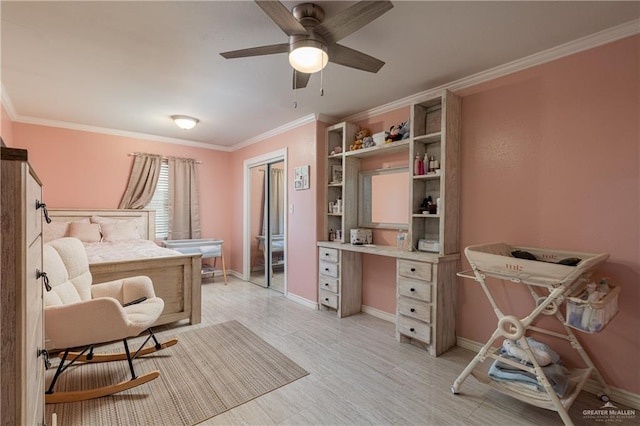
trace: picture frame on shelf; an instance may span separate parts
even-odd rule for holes
[[[331,179],[330,183],[335,184],[342,183],[343,175],[343,170],[342,165],[332,165],[331,168]]]

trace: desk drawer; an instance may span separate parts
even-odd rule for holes
[[[320,259],[319,264],[319,270],[320,274],[325,275],[331,277],[337,278],[339,277],[338,272],[339,265],[335,263],[329,262]]]
[[[320,247],[319,250],[319,260],[322,260],[332,262],[338,262],[338,251],[339,250],[330,248]]]
[[[397,302],[398,310],[398,314],[407,316],[429,323],[431,322],[431,305],[425,302],[410,298],[400,296]]]
[[[334,293],[338,293],[339,291],[339,280],[336,278],[328,277],[321,274],[320,276],[319,274],[319,288],[323,290],[329,291]]]
[[[338,309],[338,303],[339,297],[337,294],[321,290],[319,292],[320,299],[320,303],[323,305],[330,307],[334,309]]]
[[[399,314],[398,319],[398,332],[403,335],[419,340],[425,343],[430,344],[430,325],[418,320],[408,317]]]
[[[398,259],[398,275],[403,277],[421,279],[428,281],[432,280],[432,263],[420,262]]]
[[[398,295],[412,298],[421,300],[427,302],[431,302],[432,298],[431,299],[432,288],[431,284],[427,283],[423,281],[413,279],[405,278],[398,276],[397,283]]]

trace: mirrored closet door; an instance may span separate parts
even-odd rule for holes
[[[250,168],[250,204],[249,208],[250,216],[250,241],[246,242],[251,246],[249,281],[259,285],[279,291],[284,293],[284,282],[286,262],[285,255],[285,217],[286,213],[285,200],[285,182],[284,161],[279,161],[255,166]]]

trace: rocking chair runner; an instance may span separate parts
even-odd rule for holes
[[[176,344],[178,339],[172,339],[160,345],[150,328],[162,313],[164,306],[163,300],[155,296],[152,281],[146,276],[133,277],[93,285],[85,250],[80,240],[73,238],[61,238],[45,244],[43,250],[44,277],[46,290],[44,297],[45,311],[45,333],[55,348],[65,348],[55,374],[45,396],[45,403],[73,402],[110,395],[145,383],[158,377],[159,371],[152,371],[136,377],[132,359]],[[60,374],[75,362],[100,362],[127,359],[132,379],[117,384],[89,390],[54,392],[54,387]],[[125,353],[101,355],[93,353],[94,345],[122,339]],[[149,335],[137,351],[131,354],[126,338],[137,336],[146,330]],[[153,347],[144,347],[151,338],[154,343]],[[75,347],[85,347],[79,352],[70,352]]]

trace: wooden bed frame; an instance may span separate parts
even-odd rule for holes
[[[183,254],[170,257],[135,259],[129,260],[89,264],[94,283],[99,283],[139,275],[149,276],[153,282],[156,295],[164,300],[165,307],[162,314],[154,325],[161,325],[171,323],[179,320],[188,319],[190,324],[197,324],[201,322],[201,254]],[[144,229],[139,229],[142,238],[155,241],[155,212],[151,210],[120,210],[48,209],[49,217],[54,221],[75,221],[96,216],[119,220],[135,219],[142,220],[144,224]]]

